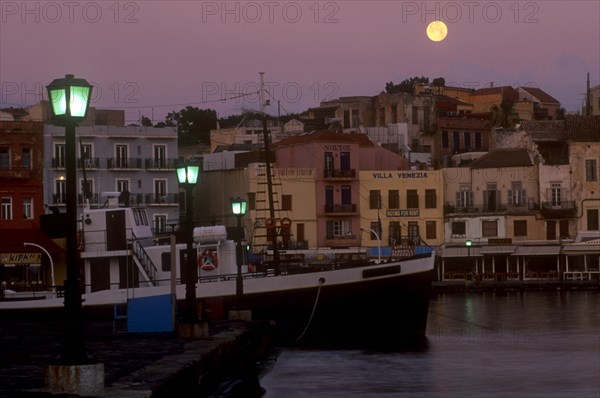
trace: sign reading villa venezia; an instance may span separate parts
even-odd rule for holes
[[[389,172],[373,172],[373,179],[389,179],[398,178],[402,179],[413,178],[417,179],[418,178],[428,178],[427,172],[399,172],[395,173]]]
[[[10,264],[41,264],[41,253],[2,253],[0,256],[0,263],[5,265]]]

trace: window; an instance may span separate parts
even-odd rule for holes
[[[412,108],[412,124],[418,124],[418,107],[414,106]]]
[[[30,170],[32,167],[31,149],[29,148],[23,148],[22,151],[22,169],[25,170]]]
[[[58,168],[64,168],[65,166],[65,144],[63,143],[58,143],[60,144],[55,144],[54,148],[54,152],[53,167]]]
[[[340,152],[340,170],[345,171],[349,171],[350,169],[350,152],[347,152],[343,151],[345,152]]]
[[[359,119],[358,110],[356,109],[354,109],[351,111],[352,115],[352,127],[358,127],[359,125]]]
[[[453,148],[455,151],[456,153],[460,148],[460,132],[458,131],[454,131],[453,134]]]
[[[333,177],[334,166],[333,163],[333,153],[331,152],[326,152],[324,153],[325,169],[325,177]]]
[[[388,208],[391,209],[399,209],[400,206],[399,201],[399,191],[397,190],[389,190],[388,193]]]
[[[594,231],[599,230],[599,210],[597,209],[588,209],[586,213],[587,217],[587,230],[590,231]]]
[[[417,190],[407,190],[407,208],[410,209],[418,208],[419,206],[418,195]]]
[[[380,209],[381,207],[381,198],[380,191],[378,190],[370,190],[369,202],[370,204],[370,209]]]
[[[0,169],[3,170],[9,170],[11,165],[10,158],[10,148],[6,148],[2,147],[4,148],[0,148]]]
[[[565,219],[559,221],[559,228],[560,238],[570,238],[569,225],[569,220]]]
[[[471,133],[469,132],[464,132],[464,148],[466,149],[470,149],[471,147]]]
[[[497,184],[487,184],[487,190],[483,192],[484,205],[485,211],[495,212],[498,208],[500,203],[499,196],[499,191],[497,191]]]
[[[401,233],[400,229],[400,225],[398,221],[390,221],[389,224],[388,228],[389,238],[389,245],[391,246],[395,246],[400,244]]]
[[[153,149],[154,155],[154,166],[155,168],[159,168],[161,169],[166,168],[166,146],[162,145],[155,145]]]
[[[128,168],[128,156],[127,145],[117,145],[115,146],[116,162],[116,167],[119,168]]]
[[[11,220],[13,219],[12,204],[12,198],[10,197],[2,197],[1,200],[1,219],[4,220]]]
[[[425,208],[436,208],[437,206],[437,201],[436,190],[434,189],[426,189],[425,192]]]
[[[448,132],[447,130],[443,130],[442,133],[442,147],[445,148],[449,148],[449,137]]]
[[[481,149],[482,147],[482,141],[481,132],[475,132],[475,148],[477,149]]]
[[[589,160],[585,160],[585,167],[586,181],[597,181],[597,161],[594,159],[587,159]]]
[[[418,245],[420,242],[419,226],[417,221],[409,221],[408,224],[408,237],[410,241],[416,245]]]
[[[325,189],[325,201],[326,209],[332,209],[328,211],[331,211],[333,210],[334,197],[333,186],[326,186]]]
[[[426,221],[426,239],[437,239],[436,228],[436,221]]]
[[[514,236],[527,236],[527,221],[525,220],[514,220]]]
[[[89,199],[92,203],[92,198],[94,193],[93,184],[93,180],[82,180],[80,181],[81,193],[81,198],[84,199],[79,201],[84,204],[85,199]]]
[[[556,238],[556,221],[554,220],[547,220],[546,223],[546,229],[547,227],[546,235],[546,239],[549,240],[555,240]]]
[[[282,203],[281,210],[286,211],[291,211],[292,209],[292,195],[282,195]]]
[[[64,204],[66,201],[66,181],[63,179],[58,179],[54,181],[56,182],[55,183],[54,204]]]
[[[561,182],[551,182],[550,194],[549,197],[550,197],[552,206],[561,206],[562,202],[563,193],[562,190]]]
[[[167,202],[166,189],[167,184],[166,180],[154,180],[154,194],[156,199],[156,203],[165,203]]]
[[[125,179],[116,179],[116,189],[118,192],[129,191],[129,180]]]
[[[462,221],[456,221],[451,223],[451,234],[454,236],[458,235],[461,236],[465,236],[466,234],[466,222]]]
[[[473,193],[470,189],[469,184],[461,184],[459,187],[460,191],[456,193],[456,206],[459,208],[468,208],[473,206]]]
[[[254,192],[249,192],[247,193],[248,199],[248,210],[255,210],[256,208],[256,193]]]
[[[352,191],[351,186],[347,185],[342,185],[341,188],[341,204],[344,205],[351,205],[352,203],[352,197],[351,193]]]
[[[490,221],[482,221],[482,236],[485,237],[493,237],[497,236],[497,220],[492,220]]]
[[[352,233],[351,224],[351,220],[330,220],[326,222],[326,238],[329,239],[349,237],[354,237]]]
[[[511,182],[511,189],[508,193],[508,204],[512,206],[520,206],[526,204],[526,194],[525,190],[523,190],[522,186],[522,182],[518,181],[519,182]]]
[[[33,211],[33,199],[31,198],[24,198],[23,201],[23,215],[24,219],[32,220],[34,218]]]
[[[371,222],[370,225],[370,229],[373,230],[368,232],[370,232],[370,239],[373,240],[378,240],[378,238],[381,239],[381,224],[378,222]],[[378,234],[377,235],[374,233],[372,231],[374,231]]]
[[[344,123],[343,128],[349,128],[350,126],[350,112],[349,110],[345,110],[344,113]]]
[[[167,232],[167,216],[164,214],[156,214],[155,213],[153,222],[154,232],[158,234]]]
[[[87,168],[86,169],[95,167],[95,165],[92,158],[92,145],[90,144],[80,144],[80,156],[81,160],[83,163],[83,167]]]
[[[394,124],[398,123],[398,122],[397,113],[398,115],[397,109],[397,105],[395,104],[394,103],[391,107],[391,123]]]

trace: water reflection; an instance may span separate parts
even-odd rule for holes
[[[283,350],[273,370],[262,379],[261,384],[266,390],[265,397],[446,397],[505,397],[509,395],[521,397],[600,397],[600,293],[593,292],[520,292],[473,294],[441,294],[433,297],[430,307],[428,334],[428,349],[416,352],[389,353],[357,351],[326,351],[287,349]]]

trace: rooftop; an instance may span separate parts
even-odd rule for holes
[[[490,152],[474,161],[468,166],[472,169],[494,168],[511,167],[526,167],[534,165],[532,157],[527,149],[523,148],[511,149],[500,149]]]

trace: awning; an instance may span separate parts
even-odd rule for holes
[[[508,246],[504,245],[500,245],[496,246],[485,246],[481,248],[481,255],[496,254],[513,254],[515,250],[516,247],[512,245]]]
[[[60,254],[65,252],[65,250],[59,246],[52,240],[45,235],[40,229],[6,229],[2,228],[0,232],[2,239],[0,239],[0,253],[39,253],[40,249],[34,246],[24,246],[24,242],[34,243],[43,247],[51,254]]]
[[[454,257],[469,257],[467,256],[476,257],[481,256],[480,251],[481,247],[471,247],[470,250],[466,247],[462,246],[452,246],[450,247],[442,247],[440,251],[441,251],[440,256],[445,258]]]
[[[517,246],[514,255],[523,256],[555,256],[559,255],[561,250],[561,246],[557,245],[528,245],[526,246]]]
[[[582,242],[569,244],[565,244],[562,249],[563,254],[600,254],[600,239],[593,239],[595,240],[590,240]]]

